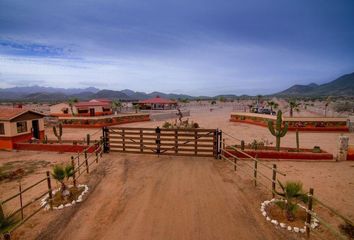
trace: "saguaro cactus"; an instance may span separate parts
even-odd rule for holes
[[[272,135],[276,137],[276,148],[278,152],[280,149],[280,139],[285,136],[288,130],[288,125],[287,123],[283,124],[282,118],[282,114],[281,110],[279,110],[278,109],[276,122],[274,127],[273,121],[269,121],[268,124],[268,128]]]
[[[53,131],[54,135],[58,138],[58,142],[61,143],[61,139],[63,131],[62,133],[62,123],[59,123],[58,128],[59,131],[57,131],[57,129],[54,125],[53,127]]]

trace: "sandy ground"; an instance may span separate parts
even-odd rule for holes
[[[273,227],[263,219],[258,209],[261,201],[270,198],[270,194],[262,189],[255,191],[249,178],[240,171],[236,175],[231,169],[230,165],[223,161],[201,158],[189,158],[143,155],[106,154],[96,170],[87,179],[91,188],[88,198],[81,204],[63,211],[41,212],[15,232],[14,239],[115,239],[119,238],[130,239],[293,239],[293,234],[274,231]],[[278,168],[287,174],[286,180],[302,180],[305,190],[314,186],[316,196],[348,217],[354,219],[354,162],[309,162],[277,161]],[[219,128],[232,137],[223,134],[228,144],[235,144],[241,139],[250,142],[254,139],[272,142],[274,138],[266,128],[251,125],[228,122],[233,107],[215,107],[211,113],[208,106],[192,108],[190,120],[198,122],[202,128]],[[28,186],[30,182],[41,179],[47,169],[57,162],[69,161],[70,154],[27,152],[0,152],[0,165],[10,161],[34,162],[45,161],[50,162],[37,168],[34,173],[22,179],[23,185]],[[329,152],[335,153],[339,133],[307,133],[300,133],[300,146],[311,148],[316,145]],[[101,135],[98,129],[68,129],[64,128],[63,139],[82,139],[89,133],[96,133],[92,139]],[[0,191],[1,199],[16,192],[18,188],[17,181],[6,182],[2,181]],[[151,127],[162,126],[163,121],[126,124],[122,126],[141,127]],[[282,146],[295,146],[295,133],[289,132],[282,140]],[[30,192],[26,199],[45,190],[45,186]],[[354,133],[347,134],[350,139],[350,143],[354,143]],[[49,128],[47,134],[54,139]],[[12,203],[8,209],[19,203]],[[265,174],[271,174],[263,168]],[[243,169],[247,169],[242,162]],[[271,184],[264,180],[266,184]]]
[[[124,239],[128,240],[149,239],[161,240],[168,239],[293,239],[291,235],[276,231],[266,223],[259,213],[259,202],[253,192],[246,190],[235,174],[228,174],[228,169],[221,166],[214,166],[219,163],[209,158],[187,158],[163,156],[159,157],[153,156],[147,158],[141,155],[111,154],[112,160],[107,160],[105,168],[100,170],[107,172],[89,197],[80,207],[80,211],[73,212],[70,219],[63,217],[52,223],[53,227],[40,235],[38,239],[50,239],[55,236],[55,239]],[[65,228],[59,229],[64,224]]]

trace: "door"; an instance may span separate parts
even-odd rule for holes
[[[90,108],[90,116],[95,116],[95,109],[94,108]]]
[[[39,139],[40,137],[39,125],[39,121],[37,120],[33,120],[32,122],[32,126],[33,136],[34,138]]]

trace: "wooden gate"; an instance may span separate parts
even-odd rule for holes
[[[216,129],[171,129],[149,128],[139,128],[117,127],[109,127],[104,130],[105,134],[104,138],[106,138],[109,151],[116,152],[134,153],[155,154],[189,156],[202,156],[207,157],[212,156],[216,157],[219,153],[221,145],[220,142],[221,136],[221,132]]]

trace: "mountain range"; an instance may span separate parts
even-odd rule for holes
[[[17,87],[0,89],[0,100],[5,101],[35,101],[42,102],[46,101],[50,102],[67,100],[69,98],[77,98],[80,100],[86,100],[96,98],[100,98],[119,99],[124,101],[133,100],[140,100],[154,97],[158,95],[163,98],[174,99],[195,99],[193,98],[207,99],[223,97],[227,98],[250,97],[246,95],[238,96],[231,94],[220,95],[212,97],[208,96],[200,96],[198,97],[182,94],[155,92],[148,93],[142,92],[136,92],[129,89],[118,91],[105,89],[101,90],[93,87],[83,88],[84,89],[76,88],[58,88],[37,86],[23,87]],[[330,82],[321,85],[314,83],[306,85],[295,85],[283,91],[268,96],[272,96],[284,97],[295,96],[354,96],[354,73],[350,73],[342,76]]]
[[[306,85],[295,85],[283,91],[274,95],[281,96],[354,96],[354,72],[349,74],[344,75],[328,83],[323,84],[319,85],[315,83],[313,83]]]

